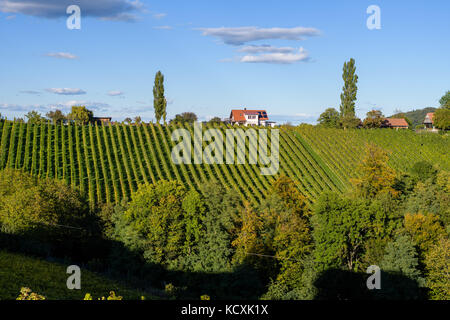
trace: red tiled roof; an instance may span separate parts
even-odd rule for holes
[[[427,113],[426,118],[429,118],[431,122],[431,123],[435,123],[433,122],[434,114],[435,113]]]
[[[387,126],[392,127],[407,127],[409,126],[406,120],[402,118],[387,118],[386,120],[385,118],[386,124]]]
[[[269,120],[266,110],[232,110],[230,116],[234,121],[241,122],[246,122],[244,114],[245,115],[250,115],[248,114],[255,115],[259,115],[259,119],[262,120]]]

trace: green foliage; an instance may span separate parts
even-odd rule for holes
[[[93,115],[93,112],[89,110],[84,106],[72,106],[71,111],[67,116],[68,119],[73,121],[77,124],[85,124],[89,123],[92,119]]]
[[[442,130],[450,130],[450,106],[446,106],[438,109],[436,111],[433,118],[434,124],[435,127]]]
[[[338,128],[340,125],[340,115],[338,111],[336,109],[332,108],[328,108],[321,114],[318,120],[319,125],[329,128]]]
[[[31,124],[44,124],[46,121],[46,119],[40,115],[37,111],[30,111],[24,116],[28,119],[27,122]]]
[[[183,256],[200,237],[200,223],[203,218],[202,212],[204,205],[194,191],[188,192],[182,184],[174,181],[166,181],[162,180],[154,184],[140,185],[137,191],[132,194],[131,199],[124,214],[119,217],[115,217],[116,223],[115,236],[131,249],[141,251],[148,262],[166,265],[176,265],[179,258]]]
[[[383,271],[395,273],[399,273],[413,280],[417,281],[419,285],[423,285],[423,279],[420,272],[417,252],[414,246],[413,240],[407,235],[397,237],[394,241],[387,244],[386,251],[380,266]]]
[[[429,179],[435,179],[437,174],[437,171],[432,164],[427,161],[419,161],[421,162],[416,162],[411,169],[411,173],[414,178],[418,181],[424,182],[428,180]]]
[[[203,221],[205,217],[205,204],[199,193],[191,190],[186,195],[182,203],[182,209],[184,210],[185,236],[185,242],[184,246],[186,250],[186,254],[191,254],[192,248],[194,246],[199,242],[201,237],[203,233]]]
[[[315,245],[315,258],[319,265],[319,269],[338,268],[345,267],[350,270],[359,270],[364,252],[364,243],[369,239],[386,235],[388,220],[388,216],[381,206],[375,201],[342,197],[336,194],[330,193],[325,193],[319,199],[315,205],[314,214],[312,218],[314,230],[313,233]]]
[[[379,110],[371,110],[373,111],[369,111],[366,115],[366,120],[365,118],[363,122],[363,126],[370,129],[375,128],[379,128],[381,127],[383,123],[385,118],[381,111]]]
[[[450,108],[450,91],[447,91],[444,96],[443,95],[439,101],[441,107]]]
[[[342,76],[344,83],[343,91],[341,95],[341,99],[340,112],[341,118],[355,117],[355,104],[357,93],[357,87],[358,77],[355,73],[356,70],[355,61],[352,57],[349,61],[344,63],[343,72]],[[344,122],[344,128],[346,128],[348,124],[347,122]]]
[[[437,175],[437,183],[432,183],[429,179],[425,182],[418,182],[415,186],[411,194],[404,203],[404,213],[429,213],[436,214],[447,227],[450,223],[450,189],[447,185],[449,180],[448,173],[442,172]]]
[[[278,195],[288,209],[292,209],[295,214],[302,217],[309,215],[309,210],[307,200],[305,196],[301,194],[296,186],[295,182],[290,178],[284,175],[282,175],[273,182],[271,187],[268,191],[269,196],[274,194]]]
[[[237,218],[238,214],[241,209],[241,201],[238,195],[231,190],[226,190],[218,182],[208,182],[201,187],[201,191],[203,195],[205,203],[207,207],[207,211],[203,219],[203,230],[202,235],[192,253],[186,259],[186,267],[190,270],[198,272],[200,271],[209,272],[222,272],[231,271],[232,267],[231,262],[234,252],[231,243],[237,228]]]
[[[222,119],[219,117],[214,117],[210,119],[209,122],[211,124],[218,124],[222,123]]]
[[[198,119],[196,114],[191,112],[184,112],[176,115],[175,118],[170,121],[171,124],[185,124],[189,123],[191,124],[197,121]]]
[[[29,174],[14,170],[5,170],[0,172],[0,231],[15,234],[22,234],[33,230],[40,229],[44,226],[61,225],[69,225],[75,227],[79,226],[86,217],[87,208],[86,204],[79,194],[73,191],[63,183],[55,180],[40,180],[33,177]]]
[[[164,75],[160,72],[162,71],[158,71],[155,76],[155,82],[153,90],[155,116],[158,123],[160,122],[161,118],[163,118],[164,124],[166,121],[166,115],[167,115],[166,111],[167,101],[164,95]]]
[[[414,243],[420,251],[419,257],[426,254],[430,249],[434,245],[438,243],[441,238],[445,237],[446,233],[439,220],[438,216],[430,213],[425,215],[420,213],[414,214],[406,214],[404,220],[404,226],[406,233],[410,236]]]
[[[63,114],[61,110],[54,110],[56,111],[51,111],[46,114],[46,117],[50,119],[51,120],[53,124],[59,124],[63,123],[64,120],[66,120],[66,116]]]
[[[360,173],[360,177],[353,180],[353,182],[356,188],[356,192],[358,195],[368,199],[373,199],[381,194],[386,193],[396,196],[399,193],[393,188],[396,177],[396,173],[388,164],[388,157],[387,153],[375,145],[368,145],[366,151],[366,155],[359,168]]]
[[[450,300],[450,240],[447,238],[442,238],[438,243],[434,245],[428,253],[425,260],[427,277],[427,286],[430,290],[430,298],[437,300]]]
[[[134,119],[134,123],[137,125],[143,124],[142,123],[142,118],[140,116],[136,116]]]
[[[354,129],[360,126],[361,124],[361,120],[354,116],[348,115],[340,118],[340,126],[344,128],[345,129]]]

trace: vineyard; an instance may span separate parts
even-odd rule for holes
[[[382,129],[360,130],[344,130],[314,127],[310,126],[300,126],[295,129],[295,133],[298,139],[304,139],[314,150],[326,164],[342,181],[348,181],[359,174],[356,169],[361,162],[365,154],[364,150],[367,144],[371,143],[377,145],[386,151],[389,156],[390,166],[400,172],[406,172],[415,163],[421,161],[427,161],[445,170],[450,170],[450,160],[449,153],[450,141],[448,135],[440,135],[432,133],[423,133],[419,134],[406,130],[401,130],[397,131]]]
[[[117,203],[126,198],[142,183],[153,183],[161,179],[178,180],[197,190],[205,181],[216,180],[227,188],[233,188],[245,199],[256,203],[262,199],[276,176],[260,175],[260,165],[242,164],[231,165],[223,164],[187,164],[175,165],[171,159],[172,149],[176,143],[171,140],[173,129],[186,128],[194,138],[194,130],[191,125],[167,126],[156,124],[134,126],[117,124],[109,126],[54,125],[50,124],[36,125],[20,122],[0,121],[0,169],[7,168],[22,169],[37,176],[61,179],[88,197],[92,206],[103,203]],[[293,129],[283,128],[280,132],[280,169],[278,174],[284,174],[294,179],[300,191],[313,202],[324,191],[343,192],[349,188],[349,179],[357,174],[355,170],[364,155],[365,145],[371,141],[389,152],[392,166],[399,171],[404,171],[416,161],[427,160],[449,171],[450,166],[448,154],[449,144],[448,137],[434,134],[418,134],[409,131],[375,130],[341,130],[325,129],[309,126],[302,126]],[[246,154],[250,148],[258,148],[246,140]],[[222,130],[227,129],[226,125],[214,126]],[[213,126],[204,126],[204,131]]]

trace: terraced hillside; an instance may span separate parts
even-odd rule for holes
[[[161,179],[176,179],[197,189],[200,185],[209,180],[217,180],[228,188],[233,188],[245,199],[257,202],[263,198],[271,183],[277,176],[261,176],[259,165],[241,164],[232,165],[222,164],[187,164],[175,165],[171,159],[172,148],[177,144],[171,140],[173,130],[181,127],[173,126],[151,125],[131,126],[127,125],[97,126],[54,125],[50,124],[38,125],[16,122],[0,121],[0,169],[8,167],[25,170],[37,176],[57,178],[76,188],[89,197],[92,206],[99,203],[117,203],[135,190],[140,183],[155,182]],[[445,153],[449,148],[448,137],[432,134],[420,135],[410,131],[400,132],[389,130],[365,130],[349,131],[316,128],[309,126],[292,129],[282,129],[280,133],[280,167],[279,174],[286,174],[295,180],[300,191],[313,201],[324,191],[331,190],[342,192],[349,188],[349,178],[355,174],[355,168],[363,156],[364,147],[367,142],[373,142],[390,151],[393,168],[403,170],[418,160],[428,160],[446,169],[450,169],[449,158]],[[256,147],[247,140],[245,144],[247,156],[249,148]],[[184,126],[190,133],[194,138],[194,127]],[[223,131],[227,126],[216,127]],[[212,126],[204,126],[204,131]],[[207,143],[203,141],[205,148]]]

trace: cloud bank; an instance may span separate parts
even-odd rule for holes
[[[48,92],[60,95],[80,95],[85,94],[87,93],[83,90],[78,88],[49,88],[45,90],[48,91]]]
[[[75,55],[70,53],[61,52],[58,52],[54,53],[47,53],[46,56],[51,57],[63,59],[75,59],[79,58]]]
[[[282,64],[290,64],[302,61],[309,61],[309,55],[307,51],[301,48],[297,52],[284,53],[278,52],[261,54],[259,55],[249,55],[243,56],[240,60],[240,62],[247,63],[259,63]]]
[[[82,16],[87,16],[113,21],[135,21],[138,17],[136,13],[143,11],[143,4],[138,0],[79,0],[75,1],[71,0],[0,0],[0,11],[7,13],[20,13],[26,15],[45,18],[52,18],[67,17],[66,11],[67,7],[74,4],[80,7]]]
[[[120,96],[124,94],[122,91],[114,90],[113,91],[109,91],[107,94],[110,96]]]
[[[219,28],[199,28],[204,36],[212,36],[218,38],[228,45],[242,45],[253,41],[274,39],[295,40],[303,40],[309,37],[320,35],[320,31],[315,28],[296,27],[292,28],[270,28],[248,27],[240,27],[230,28],[223,27]]]
[[[240,52],[253,54],[264,53],[291,53],[297,50],[296,48],[290,47],[276,47],[269,45],[250,45],[242,48],[237,51]]]

